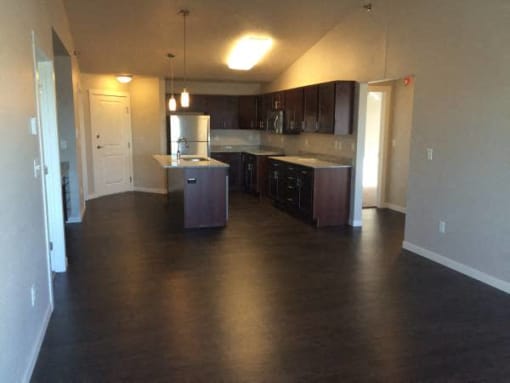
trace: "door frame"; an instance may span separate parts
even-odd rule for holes
[[[130,143],[129,147],[128,162],[129,172],[132,179],[131,183],[126,191],[133,191],[134,189],[133,154],[133,142],[131,118],[131,109],[130,94],[127,92],[110,90],[94,89],[89,89],[88,94],[89,102],[90,124],[90,132],[92,159],[92,177],[94,181],[94,194],[88,194],[88,199],[92,199],[100,197],[107,194],[100,194],[97,192],[96,177],[95,173],[96,169],[95,165],[98,160],[93,147],[94,139],[94,130],[92,124],[92,99],[93,95],[117,96],[126,98],[128,105],[128,138]],[[87,190],[90,191],[89,185],[87,185]]]
[[[386,176],[387,168],[389,127],[390,125],[391,109],[392,85],[379,85],[375,84],[373,85],[369,83],[367,97],[369,96],[370,92],[379,92],[383,93],[381,112],[381,121],[379,143],[379,152],[378,175],[378,184],[376,198],[376,207],[381,208],[385,207],[384,204]]]
[[[35,32],[32,30],[32,47],[34,71],[34,81],[40,156],[40,171],[42,187],[43,205],[45,224],[45,231],[46,251],[48,263],[48,279],[51,305],[53,306],[53,299],[52,272],[66,272],[67,266],[64,218],[62,192],[58,130],[58,124],[56,104],[56,94],[53,62],[39,44]]]

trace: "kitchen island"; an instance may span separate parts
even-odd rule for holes
[[[182,155],[180,158],[168,155],[153,155],[153,157],[161,166],[167,170],[168,182],[168,199],[170,211],[174,219],[182,220],[184,228],[224,227],[228,220],[228,173],[229,165],[208,157]]]

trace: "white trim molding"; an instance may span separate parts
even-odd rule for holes
[[[164,188],[153,188],[139,187],[135,187],[132,189],[136,192],[142,192],[158,194],[167,194],[168,192],[168,190]]]
[[[388,208],[388,209],[396,211],[401,213],[406,214],[406,207],[405,207],[398,205],[390,203],[384,203],[383,206],[384,208]]]
[[[44,315],[42,323],[30,356],[28,365],[23,376],[22,382],[28,383],[31,379],[40,351],[47,329],[51,316],[53,310],[50,302],[48,306]]]
[[[436,253],[406,241],[404,241],[402,245],[404,249],[451,269],[483,283],[491,286],[506,293],[510,294],[510,283],[492,276],[488,274],[473,268]]]

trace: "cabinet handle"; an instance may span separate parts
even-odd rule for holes
[[[197,179],[195,178],[188,178],[187,181],[188,184],[195,184],[197,183]]]

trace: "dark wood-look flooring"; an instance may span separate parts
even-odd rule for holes
[[[255,198],[243,195],[232,195],[229,226],[224,229],[182,231],[169,219],[164,196],[136,193],[128,193],[89,201],[84,224],[68,227],[69,272],[55,278],[55,308],[33,377],[32,382],[461,382],[509,382],[510,375],[510,298],[502,293],[410,253],[401,251],[404,216],[390,211],[365,210],[363,230],[341,228],[317,230]]]

